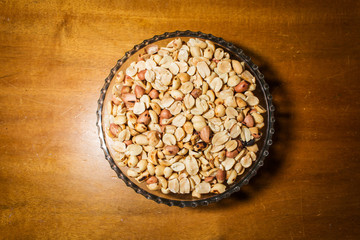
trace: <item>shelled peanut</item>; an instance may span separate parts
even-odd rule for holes
[[[107,118],[106,133],[112,140],[113,157],[118,167],[128,166],[127,175],[134,178],[139,182],[145,182],[150,190],[159,190],[163,193],[192,194],[195,198],[208,193],[223,193],[257,158],[256,153],[259,149],[256,142],[260,139],[264,121],[262,114],[267,111],[259,105],[259,100],[253,93],[256,87],[255,77],[246,69],[244,63],[230,58],[230,54],[215,45],[211,41],[191,38],[187,43],[176,37],[165,48],[154,45],[147,46],[144,53],[139,56],[137,61],[131,63],[126,70],[117,73],[112,91],[112,100],[108,103],[107,110],[109,114]]]

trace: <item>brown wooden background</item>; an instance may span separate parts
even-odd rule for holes
[[[0,0],[0,239],[285,239],[356,239],[360,234],[359,148],[360,100],[359,68],[360,58],[360,1],[199,1],[195,0],[171,1],[8,1]],[[118,179],[105,160],[97,135],[95,112],[100,89],[110,70],[124,53],[143,40],[164,32],[187,29],[213,34],[242,47],[260,68],[270,85],[277,111],[276,137],[269,156],[256,177],[238,193],[219,203],[194,209],[183,209],[156,204],[137,194]]]

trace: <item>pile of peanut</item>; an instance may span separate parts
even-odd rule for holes
[[[139,55],[137,61],[130,63],[125,72],[119,71],[116,76],[111,99],[107,106],[108,115],[105,122],[106,134],[111,137],[111,146],[114,151],[113,158],[119,167],[127,167],[127,175],[134,178],[139,182],[145,182],[150,190],[159,190],[163,193],[192,194],[193,197],[201,198],[201,194],[222,193],[257,159],[256,153],[259,149],[256,143],[261,136],[259,129],[264,128],[264,119],[261,114],[267,111],[259,105],[259,100],[253,93],[256,87],[255,77],[246,69],[244,62],[230,59],[230,54],[210,41],[192,38],[186,43],[179,38],[175,38],[165,48],[154,45],[147,46],[144,53]]]

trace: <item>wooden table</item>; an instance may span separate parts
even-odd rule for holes
[[[360,78],[360,6],[358,1],[218,1],[211,3],[192,1],[0,1],[0,128],[0,239],[318,239],[357,239],[360,234],[360,177],[359,170]],[[258,64],[270,85],[276,107],[276,136],[265,165],[246,187],[229,198],[211,206],[185,209],[156,204],[137,194],[120,180],[110,168],[100,147],[95,122],[98,96],[105,78],[117,60],[134,45],[156,34],[187,29],[211,33],[239,46]]]

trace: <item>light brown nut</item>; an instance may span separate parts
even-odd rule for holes
[[[135,126],[135,130],[140,133],[143,133],[147,131],[147,128],[145,124],[140,123],[136,123]]]
[[[155,111],[151,110],[149,110],[150,120],[152,121],[149,121],[155,124],[158,124],[159,120],[159,118]]]
[[[214,176],[209,176],[205,178],[204,181],[208,183],[212,182],[214,180]]]
[[[165,145],[175,145],[176,143],[176,139],[174,135],[169,133],[165,133],[163,136],[163,138],[162,138]]]
[[[242,171],[244,169],[240,162],[237,162],[234,167],[234,169],[238,174],[239,175]]]
[[[133,156],[137,156],[140,155],[143,149],[140,145],[136,144],[132,144],[128,146],[125,153],[127,155]]]
[[[196,131],[200,132],[202,129],[203,128],[207,125],[205,119],[201,116],[194,116],[192,119],[193,126]]]
[[[124,124],[126,124],[127,120],[126,116],[124,115],[119,115],[114,118],[114,123],[120,126]]]
[[[228,141],[230,137],[227,131],[220,131],[222,132],[215,133],[214,137],[212,139],[212,144],[215,146],[223,145],[224,144]]]
[[[156,114],[160,115],[161,111],[161,109],[159,105],[158,104],[154,102],[150,102],[150,106],[156,113]]]
[[[133,77],[137,72],[137,71],[136,67],[132,64],[126,69],[126,75]]]
[[[236,103],[239,108],[243,108],[247,106],[247,103],[239,97],[236,97]]]
[[[131,88],[128,86],[123,86],[121,89],[121,94],[130,93],[131,92]]]
[[[225,111],[227,116],[229,119],[234,118],[236,118],[238,116],[238,112],[235,108],[231,107],[227,107]]]
[[[136,167],[136,171],[140,172],[144,172],[147,168],[147,164],[148,164],[147,160],[143,159],[141,159],[138,163]]]
[[[234,150],[230,152],[231,151],[226,151],[226,157],[229,158],[234,158],[238,155],[239,151],[236,149]]]
[[[209,47],[205,49],[204,52],[204,57],[210,59],[212,59],[213,55],[213,51],[214,53],[213,49],[212,49]]]
[[[211,188],[211,187],[210,183],[204,182],[204,181],[200,183],[195,187],[195,191],[201,194],[206,194],[210,192]]]
[[[114,150],[118,152],[123,153],[126,151],[126,147],[125,143],[118,141],[114,141],[114,142],[111,146]]]
[[[225,106],[221,104],[220,104],[216,106],[214,112],[215,110],[215,116],[220,117],[226,116],[225,115]]]
[[[186,73],[180,73],[176,76],[179,80],[180,78],[181,83],[184,83],[189,81],[190,79],[190,75]]]
[[[163,109],[160,114],[160,118],[167,119],[168,119],[172,117],[172,115],[169,110],[165,109]]]
[[[209,84],[210,88],[216,92],[219,92],[223,86],[223,82],[219,77],[215,77]]]
[[[120,83],[124,81],[125,75],[123,71],[119,71],[116,76],[115,82],[118,83]]]
[[[226,150],[229,152],[231,152],[237,149],[238,145],[237,141],[235,140],[232,140],[228,141],[225,145]]]
[[[245,147],[250,151],[255,152],[255,153],[259,151],[258,145],[257,144],[253,144],[255,145]]]
[[[168,166],[164,168],[164,176],[165,178],[169,178],[173,172],[173,169]]]
[[[220,61],[217,66],[218,70],[220,74],[225,73],[227,73],[231,71],[231,65],[229,61]]]
[[[255,78],[248,70],[244,70],[246,71],[242,72],[241,77],[243,79],[250,83],[255,83]]]
[[[221,164],[223,165],[225,170],[227,171],[229,170],[234,166],[235,162],[234,158],[226,158]]]
[[[153,163],[149,162],[148,161],[147,169],[150,175],[155,175],[155,167]],[[156,163],[157,165],[157,162]]]
[[[131,177],[135,178],[139,176],[140,174],[133,169],[129,169],[127,170],[127,174],[130,178]]]
[[[171,191],[167,188],[163,188],[162,186],[161,191],[163,194],[169,194],[170,192]]]
[[[180,185],[178,179],[174,178],[168,181],[168,188],[171,192],[176,193],[178,193],[180,189]]]
[[[249,113],[245,118],[244,120],[244,124],[249,128],[254,127],[255,124],[254,119]]]
[[[192,123],[190,122],[186,122],[183,127],[184,131],[188,134],[193,134],[193,132],[194,128]]]
[[[205,63],[207,62],[200,61],[202,62],[198,62],[196,65],[198,72],[202,78],[208,77],[209,76],[211,72],[207,64]]]
[[[173,97],[176,101],[182,101],[184,97],[184,94],[179,90],[171,90],[170,94],[172,98]]]
[[[263,116],[256,112],[251,112],[253,113],[250,113],[254,119],[255,123],[260,124],[258,123],[263,123],[264,121],[264,120]]]
[[[177,115],[182,111],[183,103],[180,101],[175,101],[171,106],[169,109],[170,113],[173,115]]]
[[[261,129],[266,125],[263,123],[259,124],[256,124],[256,127],[260,129]]]
[[[179,187],[179,193],[183,194],[187,194],[190,193],[190,183],[189,179],[185,178],[183,178],[180,180]]]
[[[159,93],[156,89],[152,89],[149,93],[150,94],[148,94],[151,99],[157,99],[159,97]]]
[[[148,69],[145,74],[145,80],[150,83],[153,82],[154,82],[154,81],[156,77],[156,73],[155,75],[154,71]],[[155,64],[156,66],[156,63]]]
[[[145,111],[141,114],[139,116],[137,120],[137,123],[141,123],[145,125],[148,125],[150,123],[151,119],[150,115],[148,110]]]
[[[183,139],[185,136],[185,132],[183,128],[177,128],[175,132],[175,136],[177,141],[179,141],[183,140]]]
[[[255,153],[251,151],[250,152],[249,150],[248,155],[251,157],[252,161],[256,161],[257,157]]]
[[[146,109],[145,104],[142,102],[135,102],[135,104],[133,110],[134,114],[139,115],[145,111]]]
[[[244,156],[246,157],[241,158],[240,162],[243,167],[246,168],[250,167],[252,163],[252,159],[248,156]]]
[[[186,120],[186,116],[185,118],[184,114],[180,114],[178,115],[173,119],[172,124],[177,127],[181,127],[185,124]]]
[[[187,109],[191,109],[195,104],[195,100],[193,96],[191,94],[187,94],[184,98],[184,104]]]
[[[121,99],[126,103],[135,103],[136,99],[136,95],[131,93],[123,93],[125,94],[121,94]]]
[[[195,46],[191,46],[190,48],[190,52],[193,57],[201,57],[202,53],[199,47]]]
[[[179,66],[175,63],[177,62],[172,62],[169,67],[170,72],[174,75],[178,74],[180,69],[179,70]]]
[[[132,140],[125,140],[124,142],[126,145],[127,146],[131,145],[132,144],[133,144]]]
[[[157,183],[158,181],[157,177],[153,176],[152,176],[146,180],[146,183],[149,184]]]
[[[253,107],[257,110],[257,112],[261,113],[265,113],[266,112],[266,108],[265,110],[261,105],[257,105]]]
[[[184,170],[185,169],[185,165],[181,162],[175,162],[175,163],[171,165],[171,169],[176,172],[180,172]]]
[[[201,194],[199,193],[194,189],[192,192],[192,197],[197,198],[201,198]]]
[[[251,134],[248,128],[243,126],[242,129],[242,133],[244,134],[245,140],[243,140],[247,142],[251,140]]]
[[[209,126],[206,126],[202,128],[199,135],[200,135],[200,138],[206,143],[210,143],[211,130]]]
[[[159,165],[158,164],[155,168],[155,175],[158,176],[163,176],[164,174],[164,172],[165,166]]]
[[[214,58],[217,60],[221,60],[224,56],[224,50],[221,48],[217,48],[214,53]]]
[[[171,146],[165,146],[163,151],[165,155],[176,155],[179,151],[179,147],[175,145]]]
[[[198,163],[197,162],[195,158],[191,156],[187,156],[185,159],[184,163],[186,168],[186,171],[192,176],[196,175],[198,173],[199,169]]]
[[[236,87],[240,82],[240,78],[236,75],[229,77],[228,82],[227,80],[227,85],[230,87],[235,87],[235,91],[236,91]]]
[[[138,71],[137,77],[138,75],[139,80],[145,80],[145,75],[147,70],[143,70],[139,72]]]
[[[159,142],[160,141],[159,134],[157,131],[153,130],[151,132],[150,130],[147,136],[149,141],[149,145],[152,146],[156,146]]]
[[[154,45],[149,45],[145,48],[145,52],[149,54],[156,54],[154,53],[158,52],[159,48],[158,45],[152,44]]]
[[[136,172],[141,173],[136,179],[139,183],[141,183],[147,180],[150,176],[149,171],[142,172],[137,170],[138,169],[134,169]],[[146,170],[146,165],[145,168]]]
[[[137,165],[138,161],[139,161],[137,156],[129,156],[127,164],[130,168],[133,168]]]
[[[193,91],[194,85],[192,82],[186,82],[184,83],[183,83],[179,89],[181,91],[185,94],[191,93],[192,89]]]
[[[134,136],[132,140],[135,144],[142,145],[147,145],[149,144],[149,140],[148,140],[147,136],[143,135],[145,134],[139,134],[141,135]]]
[[[181,61],[186,62],[188,61],[189,53],[186,49],[180,49],[178,55],[178,60]]]
[[[175,99],[168,95],[164,95],[164,96],[161,101],[162,106],[165,108],[167,108],[171,106],[171,104],[173,104],[175,100]]]
[[[119,105],[121,102],[119,98],[114,95],[112,97],[112,101],[114,104],[115,105]]]
[[[226,177],[226,172],[224,170],[220,169],[219,169],[216,174],[216,178],[219,183],[225,182],[224,181]]]
[[[249,87],[249,83],[246,82],[246,81],[242,81],[236,85],[234,89],[236,92],[241,93],[247,91]]]
[[[231,170],[230,174],[229,175],[229,179],[228,177],[227,184],[229,185],[234,183],[236,179],[237,175],[237,172],[235,170]]]
[[[113,137],[117,137],[121,130],[121,127],[118,125],[114,123],[111,123],[109,129],[109,130]]]
[[[259,139],[261,136],[258,131],[258,128],[256,127],[251,127],[253,128],[249,128],[249,132],[250,131],[252,136],[256,139]]]
[[[202,115],[202,116],[208,120],[210,120],[214,118],[215,116],[215,112],[213,108],[211,108],[211,109],[207,111],[207,112]],[[211,105],[210,103],[209,105]]]
[[[226,98],[224,102],[224,105],[228,107],[232,107],[235,108],[237,107],[236,98],[234,97],[228,97],[230,98]]]
[[[191,94],[195,99],[199,97],[201,94],[202,96],[202,90],[196,88],[192,90]]]
[[[225,192],[226,188],[226,186],[224,184],[218,183],[216,184],[212,187],[210,191],[211,193],[220,194],[224,192]]]
[[[171,125],[167,125],[163,126],[163,133],[168,133],[174,135],[176,128],[175,126]]]
[[[243,68],[240,62],[236,60],[232,60],[232,66],[234,70],[236,73],[237,74],[241,74],[243,72]]]

